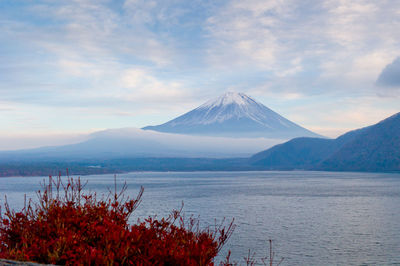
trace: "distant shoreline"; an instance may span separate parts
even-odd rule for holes
[[[202,158],[132,158],[128,159],[116,159],[104,161],[60,162],[20,162],[0,163],[0,178],[5,177],[27,177],[57,175],[65,176],[68,168],[69,175],[77,175],[81,176],[109,174],[120,174],[144,172],[254,172],[258,171],[262,172],[266,171],[271,172],[275,171],[279,172],[288,171],[319,172],[378,173],[400,173],[400,171],[349,171],[326,169],[302,169],[280,168],[274,169],[250,164],[248,158],[234,158],[224,159]]]

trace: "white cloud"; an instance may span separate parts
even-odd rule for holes
[[[32,27],[34,31],[40,38],[35,38],[35,42],[38,46],[48,50],[58,56],[59,60],[71,60],[70,56],[91,61],[113,60],[118,61],[122,58],[128,57],[145,61],[159,66],[163,66],[171,64],[173,58],[176,54],[169,38],[165,35],[162,36],[154,32],[145,24],[149,21],[146,17],[132,18],[132,13],[127,10],[121,13],[111,8],[108,1],[71,1],[51,5],[39,4],[31,8],[38,15],[54,21],[55,23],[54,29]]]
[[[320,33],[323,37],[326,43],[331,43],[331,49],[325,53],[325,61],[321,61],[322,77],[332,80],[340,81],[341,86],[346,85],[352,90],[358,90],[362,89],[372,91],[374,80],[386,62],[396,54],[400,53],[400,45],[399,40],[395,37],[400,21],[395,14],[400,6],[392,2],[387,6],[385,2],[367,1],[325,1],[325,7],[327,8],[328,14],[325,27],[321,27]]]
[[[326,28],[324,30],[326,36],[334,42],[347,49],[353,49],[360,48],[359,45],[364,41],[367,36],[366,34],[368,30],[367,25],[370,25],[370,19],[374,19],[378,9],[374,2],[362,0],[350,1],[340,0],[342,1],[335,1],[329,0],[324,2],[324,6],[328,12]]]
[[[176,102],[190,95],[184,90],[183,84],[176,81],[170,81],[160,80],[153,76],[144,69],[131,68],[123,71],[121,75],[119,95],[115,95],[113,91],[114,96],[134,101],[159,102]]]
[[[305,94],[314,94],[318,89],[320,93],[338,92],[375,93],[373,84],[377,75],[388,60],[400,52],[400,43],[397,34],[400,23],[400,18],[397,14],[400,8],[400,2],[389,1],[385,2],[378,2],[370,0],[342,1],[327,0],[323,1],[274,1],[243,1],[231,0],[208,19],[207,27],[211,39],[209,49],[210,62],[215,66],[231,69],[250,69],[254,71],[265,71],[268,75],[269,88],[282,91],[290,90]]]
[[[278,48],[277,37],[273,29],[279,21],[274,15],[264,15],[269,12],[273,13],[278,12],[281,8],[281,1],[270,1],[268,2],[256,0],[243,2],[234,0],[225,6],[216,14],[207,20],[207,28],[212,40],[208,50],[210,63],[221,66],[232,66],[231,63],[241,66],[247,66],[254,64],[258,67],[269,69],[273,67],[275,63]]]
[[[58,65],[61,69],[61,70],[67,74],[72,76],[83,77],[98,77],[104,75],[105,73],[104,69],[102,69],[97,65],[93,63],[91,63],[87,61],[79,60],[66,59],[63,59],[59,60]]]
[[[9,24],[0,26],[8,34],[5,38],[29,44],[33,51],[38,52],[35,64],[38,70],[46,64],[54,72],[50,74],[43,70],[43,76],[34,76],[31,87],[35,91],[42,90],[43,79],[52,84],[51,88],[46,93],[46,100],[52,104],[58,103],[63,99],[67,102],[74,98],[74,104],[81,102],[92,103],[111,99],[123,101],[138,102],[146,101],[146,106],[154,106],[162,101],[166,103],[180,101],[183,95],[189,95],[183,88],[183,84],[173,77],[166,79],[159,78],[156,73],[164,69],[173,68],[178,56],[174,46],[174,37],[166,33],[156,31],[148,25],[152,23],[169,22],[177,11],[168,12],[173,2],[139,1],[124,1],[119,9],[112,8],[110,1],[72,1],[52,3],[46,2],[32,4],[24,11],[35,17],[52,22],[45,25],[37,25],[33,23],[9,20]],[[9,87],[18,87],[21,92],[21,86],[17,86],[18,80],[13,78]],[[0,88],[9,91],[9,94],[16,94],[14,89]],[[155,70],[151,71],[138,70],[143,68]],[[24,75],[29,75],[29,71],[25,71]]]
[[[38,133],[20,134],[15,134],[10,135],[0,135],[0,150],[11,150],[28,149],[41,147],[46,146],[51,146],[73,144],[78,143],[83,141],[88,138],[88,134],[77,134],[72,133],[68,134],[64,133],[54,133],[50,134],[48,133],[44,133],[36,134]]]
[[[284,110],[290,113],[289,118],[307,128],[316,130],[316,132],[322,134],[324,133],[331,137],[335,137],[348,131],[368,126],[376,123],[398,112],[399,105],[395,100],[388,98],[379,98],[379,101],[373,96],[338,98],[331,98],[328,96],[318,96],[313,99],[307,98],[306,104],[289,107]]]

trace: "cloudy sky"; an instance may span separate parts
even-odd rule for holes
[[[165,122],[227,91],[237,91],[246,93],[287,118],[320,134],[335,137],[348,130],[372,124],[400,110],[400,1],[322,0],[223,0],[219,1],[195,0],[92,0],[60,1],[0,0],[0,148],[8,148],[45,139],[55,142],[106,128],[138,127]]]

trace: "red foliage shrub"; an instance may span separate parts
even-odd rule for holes
[[[143,187],[135,199],[126,198],[124,194],[126,190],[126,183],[118,194],[116,189],[107,198],[97,199],[96,193],[82,193],[83,186],[79,179],[68,178],[67,184],[63,184],[59,176],[55,181],[50,176],[48,185],[43,183],[44,191],[38,191],[38,203],[34,204],[30,202],[19,212],[11,211],[6,201],[4,215],[0,217],[0,258],[56,264],[113,265],[214,265],[213,260],[234,230],[234,226],[231,222],[227,227],[217,226],[213,229],[200,230],[197,221],[192,218],[186,221],[182,218],[181,211],[173,211],[169,217],[159,220],[151,218],[130,226],[128,222],[129,217],[141,201]]]

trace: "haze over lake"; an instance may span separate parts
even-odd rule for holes
[[[226,249],[232,249],[232,259],[242,262],[249,249],[259,258],[267,255],[268,239],[273,239],[277,259],[285,257],[283,265],[394,265],[400,263],[400,213],[397,208],[400,204],[400,174],[364,173],[300,172],[155,172],[122,174],[117,176],[118,181],[128,183],[128,194],[135,196],[142,185],[145,189],[142,203],[135,212],[132,221],[152,215],[165,216],[173,209],[179,209],[183,200],[185,216],[199,215],[202,226],[214,223],[214,218],[221,220],[224,216],[228,221],[235,217],[236,230],[217,260],[226,255]],[[24,194],[35,199],[35,191],[39,189],[39,183],[45,177],[14,178],[0,178],[0,202],[3,206],[5,193],[11,206],[18,209],[24,206]],[[83,176],[88,182],[87,189],[101,193],[107,193],[107,187],[113,187],[113,175]]]

